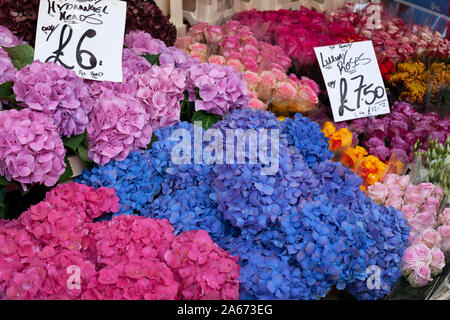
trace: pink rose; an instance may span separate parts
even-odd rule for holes
[[[406,176],[401,176],[399,180],[398,181],[400,187],[402,191],[405,191],[410,183],[410,179],[409,175],[404,175]]]
[[[368,195],[372,200],[381,205],[385,203],[387,194],[387,188],[384,184],[377,182],[373,185],[368,187]]]
[[[414,217],[418,210],[417,211],[417,207],[412,206],[403,204],[402,209],[401,209],[404,214],[405,219],[409,220]]]
[[[427,199],[432,193],[434,191],[435,187],[432,183],[423,183],[418,185],[419,189],[418,190],[423,199]]]
[[[401,209],[403,205],[403,199],[400,197],[396,197],[398,198],[391,198],[386,201],[386,207],[390,207],[390,206],[398,210],[402,210]]]
[[[408,280],[412,286],[417,287],[422,287],[426,285],[430,282],[432,281],[431,276],[431,272],[428,266],[427,265],[422,263],[415,267],[412,272],[408,277]]]
[[[449,253],[450,251],[450,226],[442,226],[438,228],[438,230],[442,238],[441,245],[441,250],[446,253]]]
[[[431,251],[432,259],[430,267],[431,267],[431,272],[433,275],[437,275],[441,272],[445,265],[445,256],[443,252],[437,247],[435,247],[431,249]]]
[[[418,260],[423,263],[428,264],[430,263],[432,258],[431,254],[431,250],[423,243],[420,243],[413,246],[413,247],[416,253]]]
[[[423,231],[421,235],[421,241],[425,244],[430,248],[432,248],[439,245],[442,239],[441,235],[440,234],[437,230],[430,228],[428,228]]]
[[[227,62],[226,61],[224,57],[219,55],[211,55],[208,59],[208,63],[213,63],[223,65]]]
[[[419,260],[415,250],[414,247],[410,246],[411,247],[406,248],[403,258],[403,267],[401,267],[405,270],[412,269],[418,265],[419,264]]]
[[[261,100],[257,99],[251,99],[248,107],[251,108],[256,109],[265,110],[267,109],[265,105]]]
[[[440,205],[440,200],[436,198],[429,196],[431,197],[428,197],[423,205],[423,211],[433,212],[435,213],[437,212]]]
[[[389,174],[383,179],[383,183],[388,186],[388,188],[394,185],[397,185],[399,182],[400,177],[398,175],[394,174]]]
[[[417,214],[412,218],[408,221],[409,225],[414,229],[417,231],[421,231],[427,228],[433,228],[435,224],[435,219],[434,215],[428,212],[424,212]]]
[[[403,195],[404,193],[401,188],[399,184],[395,184],[397,185],[390,185],[387,189],[388,198],[403,198]]]

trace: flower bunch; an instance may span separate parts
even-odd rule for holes
[[[113,189],[100,188],[96,190],[80,184],[72,183],[65,185],[60,185],[48,193],[44,201],[32,207],[17,220],[0,223],[0,266],[0,297],[7,299],[209,299],[237,299],[239,284],[238,282],[239,268],[234,258],[216,246],[203,230],[183,234],[175,238],[173,228],[167,220],[160,221],[136,216],[122,216],[100,223],[91,223],[93,219],[111,211],[117,212],[119,205]],[[78,286],[70,287],[70,274],[75,271],[74,266],[82,273],[81,282]]]
[[[450,135],[447,136],[446,144],[440,144],[437,139],[435,140],[430,139],[427,151],[419,151],[421,144],[420,142],[416,143],[415,148],[415,160],[414,167],[417,177],[420,181],[429,182],[440,186],[446,191],[450,190]]]
[[[446,86],[450,86],[450,71],[448,65],[443,62],[439,63],[434,61],[427,69],[424,63],[419,61],[408,61],[398,64],[398,71],[392,74],[388,83],[394,87],[398,87],[401,91],[399,98],[402,101],[413,103],[424,104],[425,102],[427,90],[431,87],[432,95],[430,98],[436,103],[439,99],[441,89]]]
[[[401,18],[395,17],[390,17],[380,4],[372,4],[361,10],[355,13],[354,4],[348,4],[342,8],[332,11],[327,14],[328,21],[339,23],[350,23],[355,27],[356,33],[361,36],[372,40],[376,51],[380,58],[387,57],[396,63],[417,55],[428,55],[440,58],[445,58],[449,56],[450,48],[450,41],[446,40],[439,32],[434,32],[427,26],[421,26],[414,24],[409,24]],[[373,12],[379,12],[382,18],[378,21],[374,21],[373,17]]]
[[[176,37],[176,28],[163,13],[156,4],[152,4],[144,0],[127,1],[126,29],[126,33],[133,30],[142,30],[150,34],[153,38],[162,40],[167,46],[171,46],[174,44]]]
[[[249,71],[244,72],[244,78],[247,82],[252,100],[250,106],[257,109],[265,109],[265,101],[270,103],[272,111],[281,113],[298,112],[308,112],[314,109],[318,102],[318,96],[320,92],[319,86],[312,80],[306,77],[299,79],[294,75],[289,76],[278,69],[263,71],[260,74]]]
[[[152,128],[150,124],[150,117],[141,103],[128,95],[115,95],[110,91],[106,91],[95,104],[89,116],[89,123],[87,127],[87,134],[89,145],[89,149],[88,154],[90,159],[103,166],[113,159],[120,161],[126,159],[130,152],[140,149],[145,149],[151,140],[152,134]]]
[[[405,102],[395,102],[389,115],[371,119],[367,118],[354,120],[343,124],[355,132],[364,135],[364,140],[360,142],[367,149],[369,153],[377,157],[382,161],[387,161],[394,153],[399,161],[408,162],[414,158],[414,147],[417,140],[420,140],[422,149],[427,150],[429,138],[436,139],[441,143],[445,143],[447,138],[450,126],[449,118],[441,118],[437,113],[431,112],[424,114],[416,112],[412,106]]]
[[[308,65],[312,65],[316,60],[313,48],[338,43],[341,37],[347,37],[354,34],[354,28],[349,22],[336,22],[330,23],[323,14],[302,7],[300,10],[257,11],[255,10],[241,12],[235,15],[233,19],[238,21],[242,24],[249,27],[257,39],[280,46],[287,55],[299,66]]]
[[[254,72],[259,72],[276,68],[284,72],[289,68],[291,61],[284,53],[280,47],[271,45],[262,41],[258,41],[248,27],[242,25],[236,21],[230,21],[219,27],[210,25],[203,23],[199,23],[193,26],[185,36],[177,39],[175,46],[184,50],[193,58],[199,58],[202,62],[206,62],[230,65],[235,67],[239,71],[248,70]]]
[[[192,87],[198,90],[198,95],[201,100],[195,100],[195,111],[203,110],[209,113],[223,116],[229,111],[236,109],[246,108],[250,102],[249,94],[246,83],[243,79],[243,76],[231,67],[205,63],[193,65],[188,72],[188,87]],[[193,101],[193,93],[191,92],[189,101]]]
[[[51,62],[43,63],[39,61],[35,61],[21,70],[15,75],[15,82],[13,88],[17,101],[22,102],[21,106],[45,113],[51,116],[54,120],[60,134],[68,137],[81,134],[85,131],[88,121],[88,114],[92,108],[92,104],[87,87],[84,84],[83,80],[76,75],[74,71],[68,70],[61,66]]]
[[[438,218],[439,206],[443,196],[443,189],[430,183],[424,183],[417,185],[412,185],[408,176],[399,176],[395,174],[388,174],[382,182],[378,182],[368,188],[368,196],[378,203],[393,207],[402,211],[411,229],[409,239],[410,247],[408,247],[403,258],[403,273],[412,285],[418,287],[424,286],[432,280],[431,276],[434,276],[440,272],[445,264],[444,259],[444,255],[440,248],[441,246],[442,237],[437,228],[439,224]],[[445,218],[440,221],[445,223]],[[443,234],[447,230],[444,227]]]
[[[28,184],[38,183],[48,186],[52,186],[56,184],[59,178],[64,171],[66,166],[64,162],[64,158],[66,153],[61,139],[52,118],[45,114],[29,109],[25,109],[18,111],[13,109],[9,110],[0,111],[0,130],[1,134],[0,141],[0,175],[5,177],[9,181],[14,180],[21,183],[24,190],[26,190]]]
[[[19,3],[15,1],[7,0],[1,2],[0,7],[0,18],[2,25],[9,29],[14,35],[32,44],[33,44],[35,38],[39,4],[39,0],[24,0]]]

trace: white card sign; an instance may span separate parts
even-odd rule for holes
[[[377,61],[373,45],[371,41],[356,42],[336,45],[314,48],[326,85],[332,108],[334,120],[336,122],[385,114],[390,112],[386,91]]]
[[[40,0],[36,39],[35,54],[34,59],[44,62],[53,62],[73,70],[82,78],[94,80],[120,82],[122,81],[122,55],[126,15],[126,2],[117,0]]]

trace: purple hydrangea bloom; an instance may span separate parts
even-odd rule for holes
[[[7,28],[1,25],[0,26],[0,46],[7,47],[14,47],[19,45],[22,44],[22,40],[20,39],[16,36]]]
[[[188,87],[198,91],[198,94],[201,100],[195,100],[195,111],[203,110],[209,113],[222,116],[235,109],[247,108],[250,101],[249,93],[246,82],[243,79],[243,75],[239,73],[232,67],[214,64],[203,63],[199,64],[195,64],[188,70]],[[194,102],[195,92],[190,92],[190,100]]]
[[[25,191],[28,184],[38,183],[48,186],[54,186],[65,170],[64,158],[66,151],[52,118],[45,114],[28,109],[24,109],[19,111],[14,109],[10,110],[0,111],[0,175],[5,177],[9,181],[14,180],[20,182]]]
[[[21,70],[16,74],[13,89],[16,95],[16,100],[22,102],[21,106],[25,107],[48,114],[53,118],[60,134],[67,137],[82,134],[86,129],[88,121],[87,114],[92,110],[92,101],[87,88],[82,79],[77,76],[74,71],[68,70],[63,67],[50,62],[44,63],[39,61],[35,61]]]

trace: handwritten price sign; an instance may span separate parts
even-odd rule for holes
[[[330,46],[314,48],[320,67],[325,80],[335,122],[336,122],[390,113],[389,105],[382,77],[379,68],[372,42],[370,41],[364,41]]]
[[[40,3],[36,38],[35,59],[44,62],[53,62],[75,71],[80,77],[93,80],[122,82],[122,51],[125,28],[126,10],[126,2],[115,0],[41,0]]]

